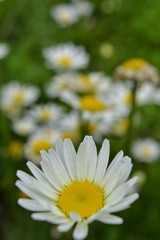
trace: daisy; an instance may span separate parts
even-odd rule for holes
[[[14,115],[19,112],[22,107],[30,106],[29,105],[36,101],[39,96],[39,90],[36,86],[28,85],[23,85],[17,82],[10,82],[2,87],[1,94],[1,108],[9,115]]]
[[[9,48],[7,44],[5,43],[0,43],[0,59],[2,59],[6,57],[7,56],[9,52]]]
[[[42,161],[40,162],[42,170],[36,167],[33,163],[29,162],[27,164],[33,176],[21,171],[17,171],[17,176],[21,179],[16,182],[16,186],[22,191],[28,195],[31,199],[19,199],[18,203],[23,207],[34,212],[31,216],[35,220],[46,221],[54,224],[58,224],[58,231],[65,232],[74,227],[73,234],[73,238],[76,240],[81,240],[87,237],[88,233],[88,225],[95,220],[108,224],[119,224],[123,223],[123,219],[112,214],[113,213],[123,210],[129,207],[138,197],[138,193],[131,193],[132,190],[137,181],[137,177],[128,180],[132,167],[131,159],[127,156],[123,156],[123,151],[119,152],[108,167],[109,153],[109,143],[106,138],[103,143],[98,156],[96,146],[92,138],[93,137],[86,136],[80,145],[77,152],[76,151],[70,139],[58,140],[55,146],[55,149],[49,149],[49,151],[41,151]]]
[[[159,82],[159,78],[157,70],[155,67],[145,60],[140,58],[132,58],[134,59],[130,59],[124,62],[119,66],[116,68],[115,73],[115,78],[120,79],[130,79],[134,81],[140,82],[149,81],[155,83]]]
[[[131,149],[133,156],[135,156],[136,159],[142,162],[151,163],[155,161],[159,158],[160,154],[159,146],[160,146],[158,142],[153,139],[147,138],[148,139],[139,140],[135,141],[132,146],[132,149]]]
[[[47,66],[52,69],[59,70],[73,70],[82,69],[86,67],[87,67],[89,61],[89,57],[87,53],[85,51],[84,47],[80,46],[77,46],[72,43],[68,43],[64,44],[60,44],[57,46],[50,47],[43,49],[43,55],[47,62]]]
[[[152,83],[146,82],[141,85],[139,87],[136,92],[136,101],[138,105],[142,105],[150,103],[153,103],[154,101],[154,100],[156,93],[156,86]]]
[[[46,86],[46,92],[49,97],[53,98],[58,97],[64,99],[66,94],[72,95],[79,94],[77,95],[92,94],[97,94],[102,92],[109,91],[109,88],[111,84],[110,78],[105,76],[101,73],[97,72],[92,72],[87,74],[69,73],[64,73],[56,75],[52,78],[52,81],[48,84]]]
[[[40,150],[44,149],[44,150],[48,151],[50,148],[54,147],[56,139],[59,137],[59,133],[56,131],[52,129],[48,128],[41,128],[41,131],[37,129],[37,131],[32,134],[27,141],[24,147],[24,153],[26,158],[31,161],[38,165],[39,165],[41,158],[40,154]]]
[[[62,4],[55,6],[51,8],[50,12],[52,17],[53,17],[55,21],[63,27],[66,27],[71,25],[75,23],[79,20],[79,13],[77,9],[74,5],[70,4]]]
[[[92,3],[88,1],[82,0],[77,0],[73,1],[73,3],[75,6],[79,14],[79,16],[83,17],[87,17],[91,15],[93,11],[94,8]]]
[[[35,122],[45,124],[53,123],[59,120],[59,118],[61,118],[63,113],[61,108],[55,104],[51,103],[46,103],[48,104],[41,104],[33,106],[32,109],[29,110],[27,114],[32,118]]]
[[[13,119],[12,126],[13,131],[17,134],[21,136],[27,136],[34,132],[35,131],[36,125],[35,123],[31,118],[27,117],[22,117],[24,118]]]

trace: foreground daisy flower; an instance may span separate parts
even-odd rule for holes
[[[81,69],[85,68],[88,64],[89,60],[89,57],[85,50],[82,46],[76,46],[72,43],[68,43],[64,44],[60,44],[57,46],[50,47],[43,49],[43,55],[47,61],[47,66],[52,69],[61,70],[67,70],[65,69],[74,70]]]
[[[142,82],[147,81],[155,83],[158,83],[159,79],[157,70],[155,67],[145,60],[140,58],[132,58],[134,59],[130,59],[124,62],[119,66],[116,68],[115,73],[115,78],[122,79],[130,79],[137,82]]]
[[[111,214],[126,209],[138,198],[138,194],[132,191],[134,186],[137,181],[137,176],[127,181],[132,168],[131,158],[124,156],[122,151],[117,154],[111,164],[108,167],[109,155],[109,143],[106,138],[103,143],[98,156],[96,147],[92,137],[86,136],[79,147],[77,153],[70,139],[58,140],[55,146],[55,149],[51,149],[47,152],[42,149],[41,154],[42,158],[41,165],[42,170],[36,167],[33,163],[29,162],[27,164],[34,177],[33,177],[22,171],[18,171],[17,176],[21,179],[16,182],[16,186],[22,191],[28,195],[31,199],[19,199],[18,203],[23,207],[31,211],[36,212],[31,215],[33,219],[42,221],[43,220],[54,224],[58,224],[58,231],[65,232],[69,230],[74,226],[73,237],[74,239],[78,240],[86,238],[88,234],[88,225],[95,220],[97,220],[107,224],[121,224],[124,219]]]

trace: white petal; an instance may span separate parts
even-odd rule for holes
[[[75,223],[75,222],[70,220],[69,222],[62,224],[57,227],[57,230],[60,232],[66,232],[70,230],[73,226]]]
[[[113,205],[114,204],[118,203],[127,193],[128,189],[127,183],[120,185],[119,187],[115,189],[107,199],[107,201],[108,203]]]
[[[53,186],[58,190],[62,190],[63,186],[64,186],[64,182],[63,181],[59,176],[57,173],[56,169],[54,169],[51,163],[51,162],[52,161],[47,159],[48,155],[45,151],[41,151],[41,156],[42,154],[43,161],[40,162],[42,169],[45,175],[45,176],[52,186]]]
[[[56,142],[55,147],[55,149],[57,153],[60,157],[63,161],[64,160],[63,147],[63,141],[60,139],[59,138]]]
[[[16,176],[17,174],[17,178],[18,176],[21,181],[22,179],[22,181],[32,185],[32,182],[33,184],[34,180],[37,180],[28,174],[20,170],[18,170]]]
[[[18,204],[24,208],[31,211],[47,211],[48,209],[41,206],[37,201],[30,199],[22,199],[22,198],[18,200]]]
[[[72,220],[76,222],[80,222],[82,220],[81,216],[77,213],[73,212],[70,212],[69,215]]]
[[[73,238],[76,240],[81,240],[86,238],[88,234],[88,225],[87,223],[83,221],[84,222],[81,222],[77,223],[77,224],[73,232]]]
[[[68,222],[68,219],[66,217],[62,217],[56,216],[49,212],[46,212],[42,213],[34,213],[31,215],[32,219],[41,221],[45,221],[55,224],[62,224]]]
[[[64,144],[63,153],[64,151],[64,158],[66,166],[67,169],[70,176],[72,180],[75,180],[77,178],[76,169],[76,152],[74,147],[73,144],[70,139],[65,139]]]
[[[109,214],[103,214],[103,211],[102,214],[96,219],[104,223],[109,224],[122,224],[123,223],[123,219],[119,217]]]
[[[68,185],[71,181],[70,177],[66,168],[64,164],[65,164],[61,159],[57,153],[56,153],[54,149],[50,149],[49,151],[49,155],[52,166],[52,167],[56,173],[59,179],[62,179],[60,180],[64,183],[62,184]]]
[[[77,177],[79,181],[82,181],[86,179],[87,173],[88,157],[88,151],[87,146],[86,144],[82,142],[79,147],[78,150],[76,157],[76,167]]]
[[[95,176],[95,182],[100,183],[104,175],[108,164],[109,159],[110,147],[109,142],[106,138],[103,142],[103,143],[98,156],[98,162],[96,171]]]
[[[120,201],[120,202],[115,205],[110,207],[109,210],[111,212],[116,212],[121,211],[128,208],[129,206],[130,208],[130,204],[131,204],[138,199],[139,195],[136,193],[135,193],[131,195],[126,197]]]
[[[92,182],[95,176],[95,174],[97,163],[97,149],[95,144],[93,140],[91,139],[87,139],[86,142],[87,147],[88,151],[87,167],[87,179]]]
[[[46,183],[48,183],[47,179],[45,178],[43,173],[36,165],[31,162],[27,162],[27,165],[31,172],[35,177],[36,178],[39,180],[41,180]]]

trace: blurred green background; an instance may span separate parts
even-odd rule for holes
[[[129,58],[136,57],[144,58],[160,69],[160,33],[159,22],[160,4],[159,0],[145,0],[141,1],[137,0],[108,0],[102,1],[96,0],[92,1],[94,5],[94,11],[90,18],[83,19],[75,24],[67,28],[60,28],[51,17],[49,11],[51,6],[70,1],[48,0],[5,0],[0,3],[0,42],[6,42],[10,47],[10,53],[4,60],[0,62],[0,76],[1,84],[4,84],[12,80],[16,80],[25,83],[34,83],[41,87],[49,81],[53,74],[53,71],[45,68],[44,61],[42,54],[42,48],[49,45],[67,42],[73,42],[79,45],[84,45],[91,57],[91,61],[87,71],[103,71],[108,75],[112,75],[114,68],[123,61]],[[93,232],[96,224],[96,231],[94,236],[90,233],[87,239],[116,240],[148,240],[152,239],[156,240],[160,239],[160,192],[159,188],[160,184],[160,161],[152,165],[138,164],[135,168],[145,170],[147,175],[147,180],[140,193],[140,198],[130,209],[118,214],[125,219],[124,224],[120,226],[112,226],[95,223],[91,226]],[[30,217],[30,213],[17,205],[18,191],[14,184],[16,180],[16,170],[24,168],[24,162],[16,162],[5,155],[4,148],[8,141],[7,128],[9,128],[9,123],[2,117],[0,131],[1,139],[1,158],[0,162],[1,168],[1,186],[0,194],[1,198],[0,215],[1,224],[0,235],[2,240],[32,240],[57,239],[51,236],[51,225],[46,223],[33,221]],[[147,133],[160,140],[160,131],[159,124],[160,120],[159,111],[159,107],[151,107],[142,109],[144,113],[144,120],[139,129],[145,136],[146,124],[148,127]],[[116,151],[120,149],[121,145],[121,141],[113,140],[111,146]],[[106,46],[110,54],[103,56],[101,52]],[[66,234],[66,238],[71,239],[70,236]]]

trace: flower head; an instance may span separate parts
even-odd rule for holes
[[[157,69],[155,67],[145,60],[140,58],[132,58],[134,59],[130,59],[124,62],[119,66],[116,68],[115,73],[115,78],[120,79],[129,79],[138,82],[143,82],[147,81],[155,83],[157,83],[159,80]]]
[[[98,155],[96,147],[92,137],[87,136],[80,145],[77,152],[76,151],[70,139],[58,140],[55,146],[55,149],[51,149],[47,152],[43,150],[41,151],[42,161],[40,162],[42,170],[36,167],[33,163],[29,162],[27,164],[34,177],[31,176],[19,170],[16,175],[21,179],[16,182],[17,187],[22,191],[28,195],[31,199],[19,199],[18,203],[23,207],[34,212],[31,217],[36,220],[43,220],[54,224],[58,224],[58,231],[65,232],[69,230],[74,226],[73,237],[75,239],[85,239],[88,233],[88,224],[96,220],[100,221],[107,224],[121,224],[124,219],[111,214],[126,209],[138,198],[138,194],[132,191],[134,186],[137,181],[137,177],[128,180],[132,167],[131,159],[126,156],[124,158],[122,151],[117,154],[109,166],[108,167],[109,155],[109,143],[107,139],[105,139]]]
[[[68,43],[64,44],[60,44],[57,46],[50,47],[43,49],[43,55],[47,61],[48,67],[51,68],[58,70],[74,70],[81,69],[85,68],[88,64],[89,60],[89,57],[85,50],[82,46],[76,46],[72,43]]]
[[[147,139],[143,139],[135,141],[132,146],[132,152],[136,159],[142,162],[151,163],[157,160],[160,155],[159,144],[158,142],[153,139],[149,138],[145,138]]]

